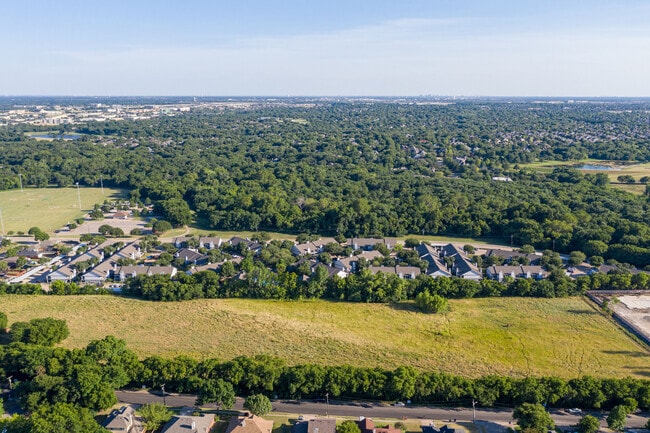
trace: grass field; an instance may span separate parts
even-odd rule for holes
[[[631,339],[581,298],[556,299],[502,298],[451,301],[451,312],[445,315],[426,315],[414,312],[409,305],[394,306],[370,304],[337,303],[322,301],[287,302],[232,299],[226,300],[202,300],[173,303],[158,303],[108,296],[55,297],[14,295],[0,297],[0,310],[7,314],[10,322],[48,316],[66,319],[71,331],[70,336],[63,344],[67,347],[83,347],[91,340],[111,334],[127,340],[128,345],[142,357],[156,354],[167,357],[185,354],[198,358],[213,357],[228,359],[240,355],[269,354],[283,358],[289,363],[350,364],[391,368],[401,365],[411,365],[421,369],[445,371],[472,377],[487,374],[576,376],[580,375],[649,377],[650,373],[650,356],[647,350]]]
[[[608,175],[613,187],[618,188],[631,193],[640,195],[645,192],[645,185],[638,183],[639,179],[644,176],[650,176],[650,163],[637,163],[631,164],[623,162],[588,159],[577,161],[546,161],[519,165],[523,168],[529,168],[544,172],[551,172],[555,167],[572,165],[577,167],[584,164],[615,166],[616,170],[580,170],[584,173],[589,173],[593,174],[600,173],[604,173]],[[630,175],[634,177],[637,183],[635,184],[626,184],[617,182],[617,177],[622,175]]]
[[[79,202],[76,187],[70,188],[25,188],[23,192],[19,190],[0,191],[0,209],[2,213],[5,231],[26,231],[31,227],[36,226],[51,234],[55,230],[59,228],[76,218],[80,217],[96,203],[102,204],[105,199],[125,198],[122,190],[104,188],[104,195],[101,188],[79,188],[81,200],[82,212],[79,208]]]

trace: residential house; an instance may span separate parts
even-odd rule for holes
[[[451,273],[455,276],[466,279],[477,281],[482,279],[482,272],[466,255],[464,251],[453,244],[449,243],[441,248],[439,253],[441,258],[450,257],[453,261],[451,268]]]
[[[438,251],[432,246],[425,244],[419,244],[415,249],[420,256],[420,259],[426,261],[428,264],[426,275],[436,278],[437,277],[448,277],[452,276],[445,263],[440,259]]]
[[[207,264],[209,260],[207,255],[202,254],[194,250],[186,248],[182,248],[175,253],[175,257],[183,260],[185,264],[202,265]]]
[[[174,416],[165,426],[162,431],[162,433],[210,433],[211,430],[215,423],[215,414],[204,414],[201,416]]]
[[[173,239],[172,244],[177,248],[185,248],[189,246],[188,242],[189,242],[193,239],[195,239],[191,236],[180,236]]]
[[[175,276],[177,272],[177,268],[170,266],[121,266],[112,274],[115,281],[124,281],[129,278],[134,278],[140,275],[167,275],[171,278]]]
[[[336,429],[336,420],[333,418],[317,418],[313,419],[305,420],[300,420],[295,423],[292,429],[292,433],[335,433]]]
[[[359,421],[356,422],[360,429],[362,433],[402,433],[401,428],[389,427],[376,427],[373,420],[370,418],[360,417]]]
[[[117,261],[122,258],[136,260],[143,255],[138,242],[133,242],[126,245],[95,267],[89,270],[81,276],[81,281],[85,283],[100,285],[104,284],[111,274],[118,268]]]
[[[365,251],[361,254],[343,258],[333,261],[333,266],[347,273],[352,273],[358,271],[358,263],[360,259],[364,259],[368,262],[371,262],[376,259],[385,257],[378,251],[374,250],[370,251]]]
[[[415,279],[421,273],[421,269],[417,267],[409,266],[396,266],[392,267],[382,266],[376,267],[370,266],[368,269],[374,274],[380,272],[389,274],[393,274],[397,275],[400,279]]]
[[[446,425],[443,426],[439,429],[435,429],[433,425],[433,423],[432,423],[428,425],[421,425],[422,433],[455,433],[455,429],[451,428],[450,428]]]
[[[223,241],[221,238],[217,237],[199,237],[199,248],[205,248],[210,250],[213,249],[220,247]]]
[[[520,259],[525,258],[530,265],[539,265],[541,261],[541,256],[533,253],[529,254],[522,253],[517,251],[504,250],[500,249],[489,249],[485,255],[487,257],[499,257],[504,263],[509,264],[513,258]]]
[[[27,248],[22,250],[17,253],[17,256],[21,256],[29,259],[36,260],[37,260],[43,257],[43,250],[37,247],[33,247],[31,248]]]
[[[324,251],[326,245],[330,243],[337,243],[335,239],[331,238],[322,238],[317,240],[308,242],[301,244],[294,245],[291,250],[293,254],[299,256],[313,254],[318,254]]]
[[[50,272],[46,277],[46,282],[50,283],[54,281],[58,281],[71,282],[76,277],[77,273],[76,267],[71,266],[67,265],[59,268]]]
[[[348,245],[352,247],[355,251],[358,250],[364,250],[368,251],[373,250],[376,244],[382,244],[386,246],[389,250],[395,247],[397,240],[396,238],[353,238],[348,241]]]
[[[544,279],[547,275],[547,273],[542,266],[529,266],[521,265],[511,266],[507,265],[501,266],[493,265],[486,268],[486,276],[491,279],[497,280],[501,282],[506,276],[514,279],[523,278]]]
[[[240,416],[235,416],[231,418],[228,426],[226,429],[225,433],[271,433],[273,429],[273,421],[263,419],[263,418],[253,415],[244,415]]]
[[[135,433],[139,433],[143,431],[142,425],[139,419],[135,415],[135,409],[129,405],[127,406],[123,406],[119,409],[113,410],[103,423],[104,428],[112,432]]]
[[[251,240],[239,237],[232,237],[228,242],[232,247],[236,247],[242,243],[246,245],[246,249],[253,251],[256,255],[260,252],[262,248],[262,244]]]

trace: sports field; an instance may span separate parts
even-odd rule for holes
[[[197,358],[216,357],[224,360],[240,355],[269,354],[283,358],[289,363],[347,364],[393,368],[400,365],[411,365],[421,369],[438,370],[474,377],[487,374],[524,375],[551,375],[573,377],[584,374],[612,377],[633,376],[643,378],[650,376],[650,353],[580,298],[551,299],[505,298],[451,300],[451,313],[443,315],[426,315],[413,311],[410,304],[396,306],[318,301],[198,300],[184,302],[160,303],[108,296],[85,296],[69,297],[12,295],[0,297],[0,310],[7,314],[10,322],[48,316],[66,319],[70,328],[70,337],[63,343],[67,347],[83,347],[91,340],[111,334],[126,340],[129,347],[141,356],[158,355],[166,357],[189,355]]]
[[[3,219],[5,232],[14,231],[27,231],[31,227],[40,227],[44,232],[52,233],[74,219],[81,217],[96,204],[101,204],[107,199],[126,198],[122,190],[105,188],[103,195],[101,188],[90,188],[80,187],[78,196],[76,187],[68,188],[25,188],[24,191],[18,190],[0,191],[0,209]],[[79,196],[81,200],[81,211],[79,207]]]

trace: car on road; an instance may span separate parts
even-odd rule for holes
[[[405,405],[405,403],[401,402],[397,402],[393,404],[393,406],[400,407],[404,407]]]
[[[582,410],[578,408],[571,408],[573,409],[568,409],[568,412],[571,414],[577,415],[582,413]]]

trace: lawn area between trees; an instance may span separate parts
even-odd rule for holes
[[[71,335],[62,345],[69,348],[84,347],[89,341],[111,335],[126,340],[128,347],[141,357],[159,355],[167,358],[185,354],[200,359],[215,357],[225,360],[242,355],[267,354],[285,359],[290,364],[309,363],[331,365],[353,364],[360,367],[380,366],[387,369],[406,364],[427,371],[441,371],[469,377],[493,374],[521,377],[529,375],[558,376],[568,378],[589,375],[604,377],[647,377],[650,372],[647,350],[622,332],[618,327],[580,298],[545,299],[501,298],[450,300],[448,313],[433,315],[417,313],[411,303],[394,306],[387,305],[316,301],[270,301],[239,299],[217,299],[162,303],[108,296],[41,296],[7,295],[0,298],[10,323],[44,317],[66,319]]]

